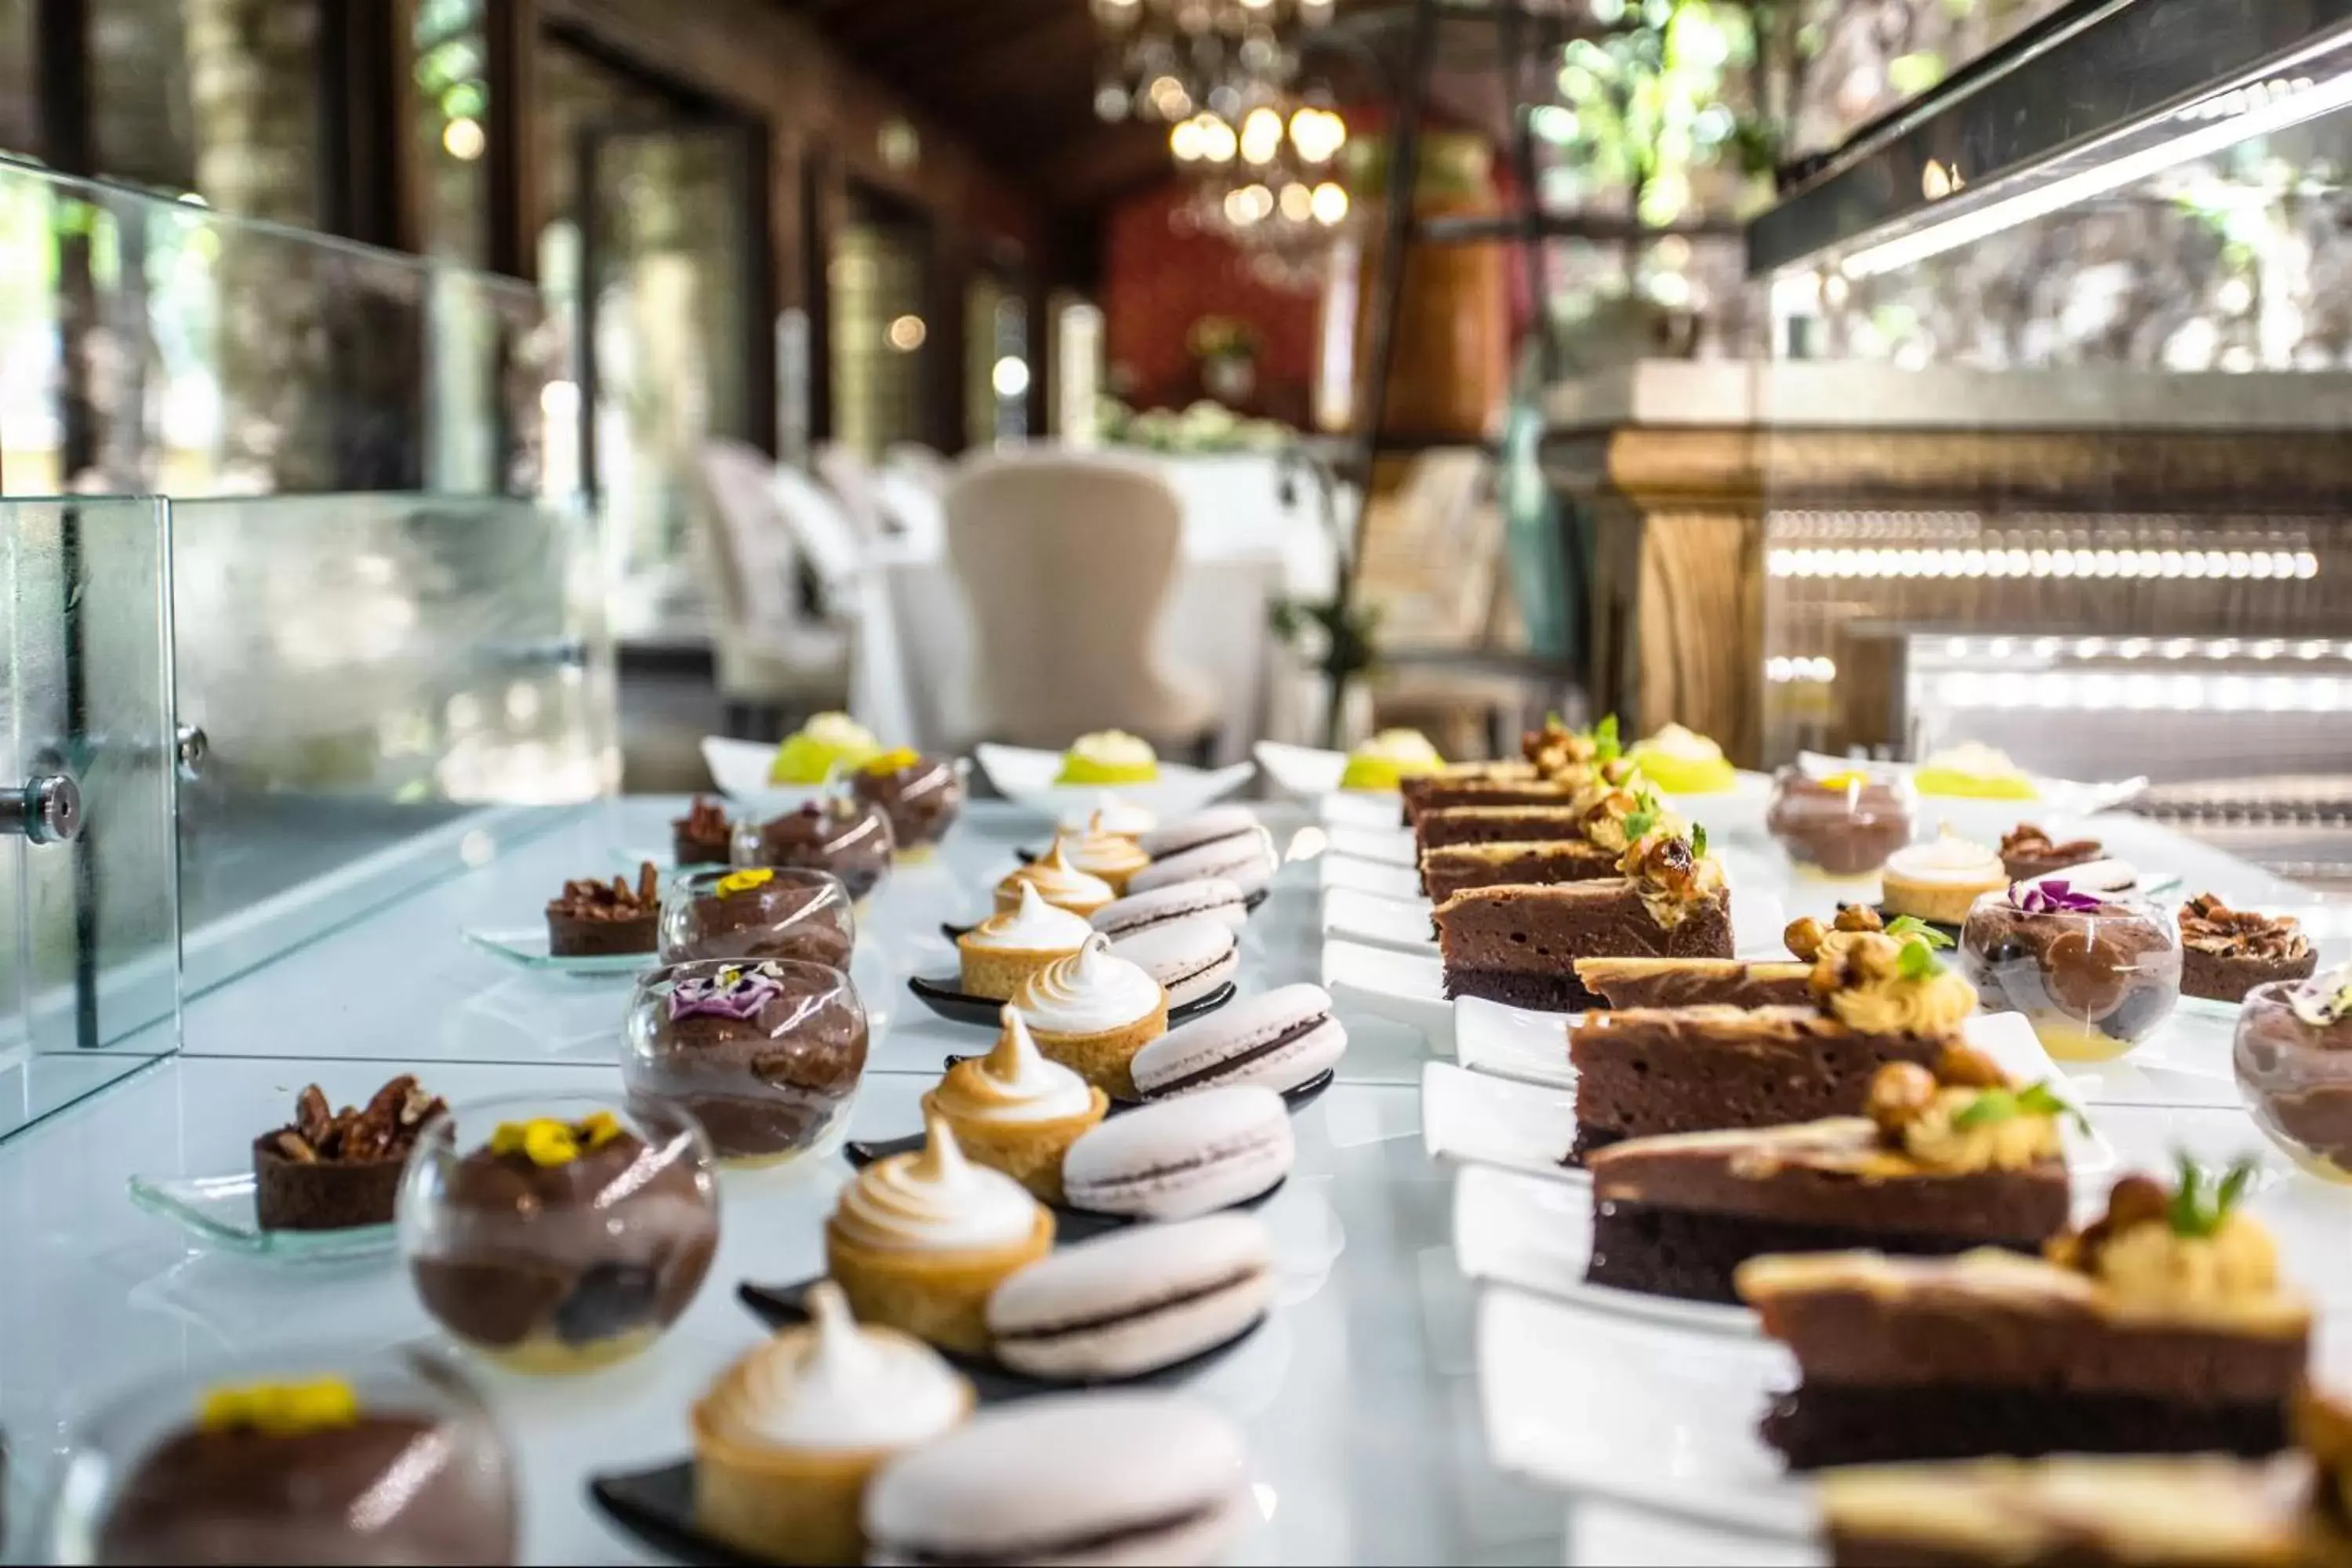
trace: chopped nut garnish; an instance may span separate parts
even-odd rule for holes
[[[651,861],[643,862],[635,889],[618,875],[609,883],[588,880],[568,880],[561,895],[548,905],[548,913],[591,921],[612,921],[639,919],[655,912],[658,906],[659,873]]]
[[[1978,1089],[1998,1089],[2010,1087],[2010,1077],[1992,1058],[1976,1047],[1954,1041],[1944,1047],[1934,1070],[1934,1077],[1945,1086]]]
[[[1826,933],[1817,918],[1808,916],[1791,922],[1784,929],[1783,939],[1785,946],[1797,959],[1810,963],[1819,958],[1822,942]]]
[[[363,1110],[349,1107],[331,1112],[322,1089],[313,1083],[298,1097],[296,1123],[272,1136],[270,1142],[286,1158],[301,1163],[367,1163],[404,1158],[414,1145],[422,1124],[445,1108],[442,1100],[425,1092],[413,1076],[402,1075],[379,1089]]]
[[[722,805],[718,801],[697,795],[691,802],[687,816],[674,820],[674,827],[680,836],[694,839],[726,838],[731,832],[731,824]]]
[[[1935,1075],[1916,1063],[1897,1062],[1882,1066],[1871,1082],[1864,1111],[1883,1133],[1899,1142],[1902,1131],[1935,1103],[1940,1087]]]
[[[1876,908],[1864,904],[1850,902],[1841,905],[1834,919],[1833,929],[1840,931],[1853,932],[1879,932],[1885,929]]]
[[[314,1146],[326,1141],[332,1122],[332,1110],[321,1089],[316,1084],[308,1086],[298,1098],[294,1126],[304,1140]]]
[[[2103,847],[2099,840],[2081,838],[2061,842],[2053,840],[2047,832],[2036,825],[2021,824],[2001,837],[1999,854],[2005,859],[2020,858],[2040,862],[2052,861],[2066,864],[2077,864],[2100,858]]]
[[[2258,911],[2231,910],[2210,891],[2186,901],[2179,911],[2179,922],[2185,945],[2204,952],[2280,962],[2298,960],[2310,951],[2310,944],[2294,918],[2267,916]]]
[[[276,1145],[282,1155],[299,1163],[316,1163],[319,1157],[314,1148],[300,1133],[291,1131],[285,1131],[277,1135]]]

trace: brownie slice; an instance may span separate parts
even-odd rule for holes
[[[1440,902],[1469,888],[1506,885],[1545,885],[1616,878],[1619,854],[1580,840],[1554,840],[1451,845],[1425,849],[1419,856],[1423,889],[1433,901]]]
[[[1673,927],[1660,926],[1632,879],[1612,878],[1547,886],[1509,885],[1466,889],[1451,897],[1434,910],[1448,997],[1475,996],[1538,1010],[1581,1011],[1599,1005],[1599,997],[1580,981],[1573,967],[1578,959],[1602,957],[1731,957],[1733,949],[1727,892],[1720,889],[1698,900]]]
[[[1454,806],[1482,805],[1566,805],[1571,802],[1580,784],[1546,778],[1528,763],[1490,763],[1478,770],[1444,771],[1400,781],[1403,824],[1412,826],[1424,812]]]
[[[1487,844],[1526,844],[1563,841],[1582,843],[1585,815],[1570,805],[1485,805],[1440,807],[1424,811],[1413,826],[1417,846],[1424,852],[1449,846]],[[1612,867],[1617,855],[1593,847],[1595,857],[1605,856]]]
[[[1946,1037],[1864,1034],[1812,1007],[1742,1008],[1704,1005],[1672,1009],[1629,1009],[1591,1013],[1570,1031],[1570,1057],[1577,1076],[1577,1158],[1624,1138],[1769,1126],[1862,1113],[1876,1070],[1893,1061],[1932,1068],[1951,1041]]]
[[[2033,1253],[2068,1222],[2070,1187],[2063,1161],[2045,1158],[2021,1169],[1956,1171],[1921,1164],[1886,1147],[1879,1127],[1864,1117],[1842,1117],[1795,1125],[1633,1139],[1596,1151],[1587,1162],[1593,1181],[1593,1242],[1586,1277],[1595,1284],[1687,1299],[1738,1303],[1732,1275],[1740,1263],[1759,1255],[1869,1247],[1906,1254],[1950,1254],[1986,1245]]]
[[[1615,1009],[1688,1006],[1711,1004],[1749,1008],[1777,1005],[1809,1005],[1812,1000],[1809,984],[1812,964],[1801,962],[1753,962],[1716,959],[1579,959],[1572,967],[1580,984],[1601,998],[1599,1005]]]
[[[1800,1384],[1776,1401],[1762,1423],[1765,1438],[1795,1469],[1879,1461],[2092,1452],[2271,1454],[2286,1443],[2289,1407],[2308,1361],[2309,1311],[2289,1297],[2271,1297],[2235,1316],[2196,1320],[2116,1310],[2100,1282],[2068,1268],[1991,1250],[1938,1260],[1850,1252],[1756,1259],[1738,1270],[1738,1291],[1759,1313],[1766,1334],[1785,1343],[1800,1366]]]

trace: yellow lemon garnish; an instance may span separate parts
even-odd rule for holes
[[[920,752],[911,748],[900,747],[883,752],[862,764],[862,772],[877,775],[893,773],[916,766],[921,760]]]
[[[215,1388],[205,1394],[199,1410],[199,1426],[208,1431],[250,1428],[272,1436],[296,1436],[310,1432],[355,1425],[361,1413],[356,1393],[348,1383],[337,1378],[321,1378],[300,1383],[253,1384]]]
[[[610,1111],[600,1110],[591,1114],[579,1124],[579,1131],[584,1136],[586,1147],[592,1151],[600,1148],[621,1135],[623,1130],[616,1117]]]
[[[714,890],[719,897],[726,898],[754,889],[772,882],[774,877],[773,869],[767,868],[753,868],[734,871],[719,879],[715,885]]]
[[[1815,781],[1821,788],[1835,791],[1847,791],[1865,786],[1871,780],[1867,773],[1858,771],[1849,771],[1822,777]]]
[[[572,1127],[551,1120],[539,1120],[527,1124],[524,1134],[522,1152],[534,1164],[543,1167],[560,1166],[576,1159],[581,1152],[580,1142]]]

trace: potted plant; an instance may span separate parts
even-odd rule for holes
[[[1228,316],[1207,316],[1195,321],[1187,337],[1188,348],[1200,367],[1202,384],[1208,396],[1234,408],[1246,404],[1255,391],[1256,361],[1261,349],[1257,333],[1248,323]]]

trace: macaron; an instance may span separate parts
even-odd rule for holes
[[[1116,941],[1168,922],[1202,915],[1213,916],[1238,931],[1249,918],[1242,889],[1223,878],[1208,877],[1173,884],[1122,898],[1097,910],[1091,918],[1094,927]]]
[[[1184,1005],[1205,997],[1231,980],[1239,968],[1238,942],[1234,929],[1213,916],[1199,915],[1164,924],[1112,941],[1110,952],[1138,964],[1162,985],[1171,1007]]]
[[[1217,1214],[1170,1225],[1127,1228],[1060,1249],[1007,1279],[991,1294],[986,1313],[997,1360],[1038,1377],[1072,1381],[1104,1381],[1134,1377],[1178,1363],[1235,1339],[1264,1315],[1274,1296],[1275,1274],[1273,1243],[1264,1222],[1247,1214]]]
[[[1189,1218],[1242,1204],[1269,1192],[1287,1176],[1296,1157],[1296,1143],[1286,1107],[1276,1091],[1254,1085],[1218,1088],[1150,1104],[1104,1121],[1080,1136],[1064,1158],[1066,1201],[1080,1209],[1160,1220]]]
[[[1156,860],[1221,839],[1258,830],[1262,826],[1254,810],[1243,805],[1213,806],[1136,837],[1138,846]]]
[[[1331,997],[1319,986],[1302,982],[1234,1002],[1217,1012],[1186,1023],[1148,1044],[1134,1058],[1130,1068],[1139,1090],[1149,1100],[1187,1094],[1228,1085],[1253,1084],[1280,1092],[1299,1086],[1334,1067],[1348,1047],[1345,1028],[1333,1015]]]
[[[1245,896],[1268,887],[1279,865],[1270,833],[1255,825],[1244,831],[1159,857],[1130,879],[1126,890],[1132,895],[1202,879],[1220,879],[1234,884]]]
[[[987,1565],[1048,1563],[1203,1563],[1221,1559],[1237,1539],[1253,1512],[1246,1446],[1234,1425],[1211,1409],[1177,1394],[1136,1389],[1051,1394],[985,1411],[947,1436],[893,1458],[870,1481],[862,1506],[869,1563]]]

